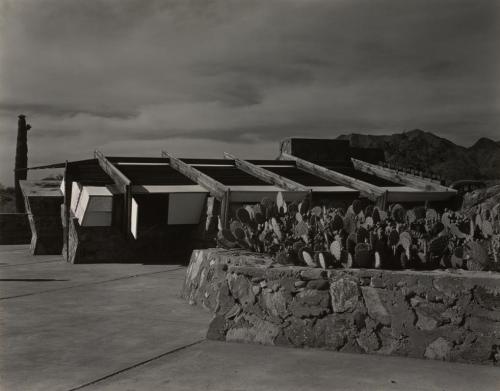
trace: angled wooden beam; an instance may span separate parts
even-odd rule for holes
[[[202,186],[209,191],[209,193],[221,202],[221,207],[220,216],[223,227],[227,228],[229,224],[229,209],[231,196],[230,195],[230,188],[226,186],[202,172],[191,165],[186,163],[179,159],[172,156],[165,151],[162,151],[162,157],[169,160],[170,166],[196,183]]]
[[[41,169],[61,168],[65,168],[67,164],[68,163],[54,163],[56,164],[51,164],[38,166],[28,167],[16,169],[13,171],[25,171]]]
[[[245,172],[266,182],[282,188],[286,190],[295,191],[311,191],[311,189],[303,185],[256,165],[242,159],[240,159],[231,154],[224,152],[224,158],[234,160],[236,167]]]
[[[385,190],[377,186],[371,184],[348,176],[308,161],[286,153],[282,153],[280,157],[281,160],[294,160],[298,168],[311,174],[329,181],[333,181],[356,190],[359,190],[361,195],[368,198],[373,201],[375,201],[386,192]]]
[[[97,159],[100,166],[103,170],[114,182],[118,186],[125,192],[126,191],[126,187],[131,185],[131,181],[112,163],[106,158],[102,152],[96,150],[94,153],[95,158]]]
[[[124,200],[123,211],[124,215],[123,222],[123,230],[127,239],[131,237],[131,225],[132,203],[131,180],[126,177],[121,171],[106,158],[102,152],[96,150],[94,153],[95,158],[97,159],[100,166],[104,171],[124,193]]]
[[[357,159],[351,158],[355,168],[363,172],[374,175],[387,180],[398,183],[418,189],[428,191],[450,192],[453,193],[453,190],[447,187],[441,185],[433,181],[413,175],[381,166],[362,161]]]
[[[186,163],[179,159],[172,156],[165,151],[162,151],[162,157],[168,159],[171,167],[187,177],[193,181],[204,187],[209,191],[211,195],[215,197],[219,200],[223,200],[225,197],[229,188],[206,174],[197,169],[191,165]]]

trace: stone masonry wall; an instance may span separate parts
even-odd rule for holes
[[[208,332],[208,338],[222,340],[299,347],[315,347],[349,352],[370,353],[486,364],[500,365],[500,273],[457,271],[395,271],[363,269],[337,269],[327,270],[302,267],[271,266],[269,260],[256,264],[253,260],[256,255],[234,251],[210,249],[194,251],[181,294],[193,304],[197,302],[215,313]]]
[[[27,214],[23,213],[0,213],[0,245],[29,244],[31,240],[31,232]]]
[[[134,263],[140,262],[151,263],[187,263],[193,243],[203,244],[203,240],[196,238],[193,226],[171,226],[166,229],[153,231],[150,236],[146,236],[136,240],[131,237],[126,237],[119,226],[81,226],[75,216],[70,217],[68,230],[69,240],[66,240],[66,227],[64,231],[63,256],[66,261],[74,264],[111,262]],[[62,220],[65,225],[64,208],[62,208]]]
[[[27,208],[30,227],[32,236],[30,249],[33,255],[61,254],[63,245],[63,232],[60,211],[61,205],[63,201],[63,197],[47,196],[26,196],[25,203]]]

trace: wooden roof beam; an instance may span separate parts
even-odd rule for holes
[[[304,192],[311,191],[311,189],[301,184],[277,174],[259,166],[242,159],[240,159],[231,154],[224,152],[224,158],[234,160],[236,167],[241,170],[255,177],[260,179],[265,182],[269,183],[286,190],[293,191],[299,191]]]
[[[213,196],[222,201],[226,196],[229,190],[229,188],[216,180],[197,169],[191,165],[184,162],[179,159],[172,156],[165,151],[162,151],[162,157],[168,159],[171,167],[187,177],[193,181],[206,188],[210,193]]]
[[[108,160],[102,152],[96,150],[94,153],[95,158],[97,159],[100,166],[103,170],[114,182],[118,186],[125,192],[127,187],[131,185],[131,181],[114,165]]]
[[[132,204],[131,181],[114,165],[108,160],[102,152],[96,150],[94,153],[95,158],[97,159],[100,166],[104,171],[124,193],[123,217],[123,229],[127,239],[131,237]]]
[[[377,186],[371,184],[348,176],[300,158],[283,152],[280,156],[280,160],[294,160],[298,168],[311,174],[329,181],[333,181],[350,188],[360,191],[361,195],[370,199],[370,200],[375,201],[385,193],[385,190]]]
[[[412,175],[387,168],[377,165],[362,161],[357,159],[351,158],[355,168],[366,173],[377,176],[384,179],[418,189],[428,191],[450,192],[453,193],[453,189],[441,185],[429,180]]]

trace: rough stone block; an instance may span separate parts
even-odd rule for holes
[[[342,275],[330,282],[330,292],[333,312],[340,313],[348,311],[353,311],[357,306],[360,299],[360,289],[355,278],[346,275]]]
[[[367,310],[369,315],[384,325],[391,325],[391,317],[389,313],[382,302],[379,295],[384,291],[380,289],[369,287],[362,287],[361,289]]]

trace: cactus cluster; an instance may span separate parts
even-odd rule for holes
[[[312,206],[309,199],[292,203],[286,203],[279,192],[276,201],[265,198],[258,204],[238,208],[228,228],[223,228],[219,221],[218,245],[227,248],[244,248],[252,251],[271,254],[277,263],[326,268],[344,267],[349,268],[417,269],[460,268],[472,270],[500,270],[500,209],[498,205],[490,211],[479,211],[473,217],[467,217],[460,213],[447,210],[440,214],[435,210],[423,206],[407,209],[399,204],[392,204],[386,212],[363,200],[355,200],[347,209],[318,205]]]

